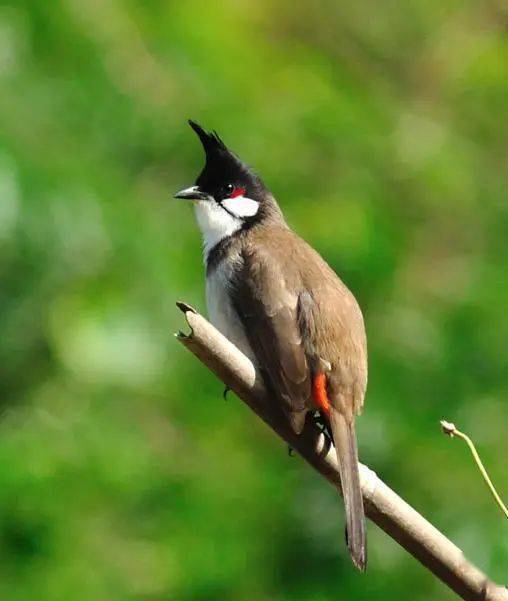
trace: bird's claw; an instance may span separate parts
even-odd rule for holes
[[[313,416],[314,423],[319,430],[329,441],[333,440],[329,425],[320,413],[318,413]]]
[[[294,456],[294,450],[292,446],[291,445],[287,445],[287,450],[289,458]]]
[[[232,389],[227,386],[224,389],[223,394],[223,396],[222,394],[224,400],[227,401],[227,396],[228,394],[231,390]]]

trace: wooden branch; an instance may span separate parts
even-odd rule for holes
[[[465,600],[508,601],[508,589],[493,582],[463,556],[462,551],[385,484],[367,466],[360,464],[361,483],[366,515],[441,580]],[[315,425],[308,422],[302,434],[296,435],[291,429],[275,403],[268,402],[263,383],[250,360],[221,334],[201,315],[184,303],[176,303],[183,312],[192,331],[188,335],[181,333],[177,336],[178,340],[195,355],[231,389],[268,425],[315,469],[340,491],[340,481],[334,449]]]

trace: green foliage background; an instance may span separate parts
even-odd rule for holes
[[[505,581],[508,563],[507,526],[485,490],[462,443],[443,438],[437,420],[449,418],[472,435],[501,492],[508,496],[507,444],[508,352],[508,181],[508,14],[505,3],[445,0],[404,2],[268,1],[12,0],[0,4],[0,597],[5,600],[92,600],[263,601],[350,599],[453,599],[453,595],[376,527],[369,525],[369,572],[355,573],[344,550],[342,505],[332,490],[297,458],[289,459],[282,444],[234,397],[224,404],[220,383],[174,341],[172,333],[184,326],[173,302],[180,298],[204,310],[203,273],[199,238],[190,208],[171,199],[172,191],[192,183],[203,163],[202,150],[185,121],[189,116],[218,131],[232,148],[259,170],[279,200],[291,225],[320,251],[354,291],[365,311],[370,347],[370,380],[365,412],[358,424],[361,457],[404,497],[463,548],[465,554],[498,581]]]

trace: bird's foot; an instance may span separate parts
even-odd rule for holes
[[[333,439],[329,424],[327,420],[323,418],[322,413],[318,412],[313,415],[313,421],[322,434],[326,437],[329,442],[333,442]]]
[[[225,401],[229,400],[227,398],[228,393],[232,390],[227,385],[224,389],[222,396],[223,396],[224,401]]]
[[[287,450],[289,458],[294,456],[294,450],[292,446],[291,445],[287,445]]]

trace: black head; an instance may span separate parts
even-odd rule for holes
[[[279,209],[270,193],[266,188],[260,178],[227,147],[216,132],[207,132],[194,121],[189,120],[189,124],[198,136],[204,148],[206,159],[205,166],[196,180],[195,185],[177,193],[174,197],[198,201],[217,203],[221,209],[244,222],[253,222],[258,221],[265,215]]]

